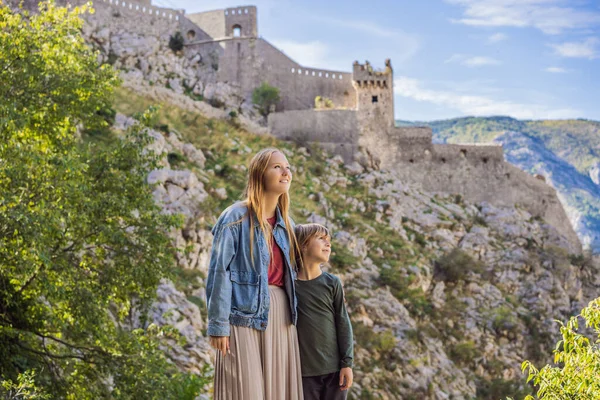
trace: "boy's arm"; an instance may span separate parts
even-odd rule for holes
[[[348,367],[351,368],[353,364],[353,335],[351,323],[345,306],[343,288],[340,280],[336,277],[334,289],[334,304],[337,339],[340,357],[340,369]]]

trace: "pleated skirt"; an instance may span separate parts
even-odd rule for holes
[[[215,364],[214,383],[214,400],[303,400],[301,368],[296,327],[291,322],[288,299],[284,289],[276,286],[269,286],[270,304],[267,327],[265,331],[261,331],[251,328],[231,325],[230,336],[230,347],[231,353],[224,356],[218,351]]]

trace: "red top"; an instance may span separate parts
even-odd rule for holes
[[[283,252],[272,237],[272,257],[269,264],[268,273],[268,284],[283,287],[284,285],[284,257]],[[268,218],[267,220],[273,229],[275,225],[277,218],[275,215],[273,218]]]

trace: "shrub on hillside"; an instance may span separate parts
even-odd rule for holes
[[[449,356],[454,362],[459,364],[466,365],[473,362],[476,358],[481,356],[481,350],[479,346],[472,340],[468,340],[452,344],[449,350]]]
[[[177,31],[175,34],[170,36],[169,43],[169,47],[174,53],[178,52],[182,50],[184,45],[184,39],[181,33],[182,32]]]
[[[393,351],[397,344],[397,340],[392,331],[391,330],[387,330],[379,332],[375,332],[372,327],[369,327],[360,322],[358,322],[353,324],[353,331],[357,344],[361,347],[377,353],[378,357],[384,358],[388,358],[392,357]]]
[[[492,318],[491,323],[493,328],[497,334],[515,333],[519,330],[518,320],[511,308],[507,306],[503,305],[493,310],[491,317]]]
[[[482,263],[474,259],[467,253],[461,249],[455,248],[444,255],[434,263],[434,277],[439,280],[443,280],[449,282],[457,282],[464,279],[468,274],[470,272],[481,273],[483,269]]]
[[[269,114],[274,106],[279,102],[280,98],[280,92],[278,88],[270,85],[266,82],[263,82],[260,87],[255,88],[252,94],[252,101],[255,106],[258,110],[261,115],[265,117]]]

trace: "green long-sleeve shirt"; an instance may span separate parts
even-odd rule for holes
[[[319,277],[308,281],[296,280],[296,291],[298,302],[298,321],[297,325],[302,371],[302,376],[314,376],[323,375],[338,371],[342,368],[352,366],[353,356],[353,339],[352,328],[344,302],[344,297],[341,281],[335,276],[324,271]]]

